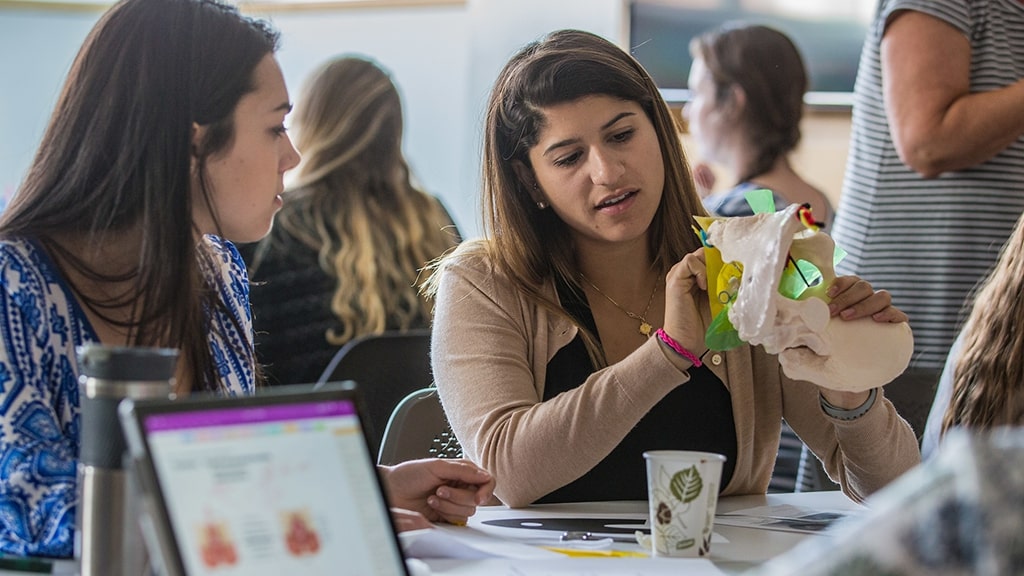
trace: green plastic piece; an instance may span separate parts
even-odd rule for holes
[[[776,211],[774,196],[771,190],[766,189],[748,190],[744,195],[754,214],[773,213]]]

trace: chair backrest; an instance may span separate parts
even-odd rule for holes
[[[340,348],[317,381],[324,382],[354,380],[359,388],[365,412],[366,433],[372,452],[377,452],[389,417],[400,401],[410,392],[430,386],[433,381],[429,355],[430,332],[427,328],[401,332],[388,332],[378,335],[368,335],[351,340]]]
[[[884,387],[884,395],[893,404],[900,416],[904,418],[910,425],[920,443],[936,392],[941,371],[936,369],[910,368]]]
[[[779,448],[768,489],[768,493],[781,493],[797,491],[797,484],[801,462],[801,451],[804,444],[784,419],[781,428]]]
[[[811,451],[806,445],[803,444],[800,455],[796,481],[795,492],[824,491],[840,489],[840,486],[829,478],[822,463]]]
[[[430,387],[411,392],[398,404],[387,423],[378,457],[378,465],[392,465],[409,460],[433,457],[440,458],[462,458],[463,452],[449,424],[440,401],[436,388]]]

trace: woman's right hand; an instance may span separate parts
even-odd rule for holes
[[[705,257],[703,247],[686,256],[671,268],[666,277],[666,300],[663,330],[673,339],[689,351],[698,356],[705,351],[703,323],[697,305],[698,298],[704,297],[707,289],[707,274]]]

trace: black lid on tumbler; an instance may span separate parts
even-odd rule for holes
[[[167,348],[129,347],[116,347],[93,344],[89,344],[76,348],[82,373],[85,377],[116,381],[142,381],[169,380],[174,377],[178,356],[178,350]]]
[[[97,344],[89,344],[76,348],[81,371],[80,418],[81,425],[79,459],[82,464],[109,469],[121,469],[126,445],[118,414],[118,405],[123,398],[146,398],[167,397],[171,394],[178,356],[177,349],[136,347],[114,347]]]

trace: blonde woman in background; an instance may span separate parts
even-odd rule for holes
[[[270,235],[242,251],[250,270],[252,304],[257,335],[256,351],[271,384],[316,381],[339,347],[357,336],[430,326],[430,310],[414,286],[420,268],[458,243],[458,234],[450,217],[438,199],[415,187],[401,149],[403,122],[400,96],[389,75],[373,62],[359,57],[340,57],[324,63],[307,81],[295,111],[296,144],[304,157]]]
[[[974,299],[973,309],[961,333],[953,345],[946,362],[925,431],[922,446],[923,456],[928,457],[936,450],[943,435],[951,428],[960,426],[981,430],[1002,426],[1024,426],[1024,300],[1020,297],[1024,288],[1024,216],[1018,220],[1012,235],[1003,248],[1000,259]]]

